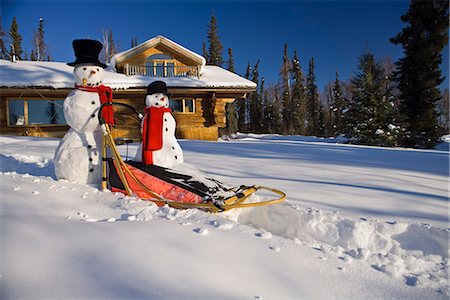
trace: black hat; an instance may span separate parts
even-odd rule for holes
[[[106,68],[107,66],[99,61],[98,56],[101,51],[103,46],[100,42],[96,40],[82,39],[73,40],[73,46],[76,59],[74,62],[66,64],[70,66],[75,66],[81,64],[90,64],[102,67],[102,68]]]
[[[150,95],[156,93],[162,93],[170,97],[171,95],[172,94],[168,93],[166,83],[162,81],[154,81],[147,86],[147,95]]]

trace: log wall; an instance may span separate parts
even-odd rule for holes
[[[196,93],[179,92],[172,95],[172,99],[195,99],[195,113],[172,113],[177,123],[177,127],[176,132],[177,138],[185,139],[214,140],[218,140],[218,128],[226,127],[226,119],[225,104],[234,101],[234,98],[218,98],[221,96],[214,93],[208,92]],[[0,134],[5,135],[25,135],[61,138],[70,127],[66,125],[43,125],[21,126],[8,126],[7,116],[8,112],[7,103],[7,98],[19,99],[36,98],[53,100],[54,99],[65,99],[71,90],[67,89],[62,90],[44,89],[2,89],[0,92]],[[114,101],[131,105],[138,111],[143,112],[144,108],[145,90],[136,91],[114,91]],[[139,134],[135,129],[130,129],[130,126],[122,126],[118,125],[114,132],[115,137],[127,136],[137,139]]]

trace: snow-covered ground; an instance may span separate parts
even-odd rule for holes
[[[176,210],[90,187],[54,179],[52,157],[59,140],[24,137],[0,137],[0,232],[1,253],[0,266],[1,299],[44,298],[200,299],[315,299],[319,298],[358,299],[449,299],[449,273],[448,152],[341,145],[330,139],[251,135],[241,135],[232,140],[216,142],[194,141],[181,141],[186,161],[223,181],[233,184],[255,184],[275,187],[287,193],[288,199],[285,203],[266,207],[233,211],[223,214],[211,214],[196,210]],[[133,157],[138,145],[129,147],[129,157]],[[127,149],[121,146],[124,157]]]

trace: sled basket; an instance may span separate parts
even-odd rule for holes
[[[154,165],[146,165],[141,162],[122,159],[115,142],[126,144],[139,140],[122,138],[115,140],[110,127],[102,117],[102,109],[107,106],[118,106],[121,110],[126,109],[131,111],[133,116],[124,120],[134,119],[138,124],[142,117],[133,107],[122,103],[105,103],[100,108],[98,115],[103,132],[102,155],[102,189],[108,189],[115,192],[120,192],[130,196],[136,196],[143,200],[153,201],[160,206],[167,204],[171,207],[180,209],[197,208],[212,212],[220,212],[235,208],[243,208],[275,204],[284,201],[286,197],[285,193],[278,190],[261,186],[242,186],[236,187],[228,186],[215,179],[206,177],[202,180],[196,180],[195,175]],[[250,196],[259,191],[264,191],[271,194],[271,199],[258,202],[246,202]],[[118,121],[115,126],[120,126]]]

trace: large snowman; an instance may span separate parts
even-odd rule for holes
[[[73,40],[73,47],[77,61],[67,64],[74,67],[75,88],[67,97],[64,101],[64,115],[68,125],[71,127],[60,142],[55,152],[54,159],[54,166],[56,177],[62,179],[82,184],[100,184],[102,175],[101,168],[101,160],[102,132],[98,118],[99,109],[102,103],[111,102],[112,98],[111,89],[102,85],[104,68],[107,66],[98,60],[98,55],[102,49],[102,45],[99,41],[93,40]],[[103,116],[110,125],[113,121],[111,107],[108,107],[108,111]]]
[[[142,142],[136,154],[135,161],[141,161],[147,165],[157,165],[167,168],[171,168],[178,164],[183,163],[183,152],[175,136],[176,123],[169,107],[169,95],[165,82],[161,81],[155,81],[147,86],[147,94],[145,100],[145,114],[142,123]]]

